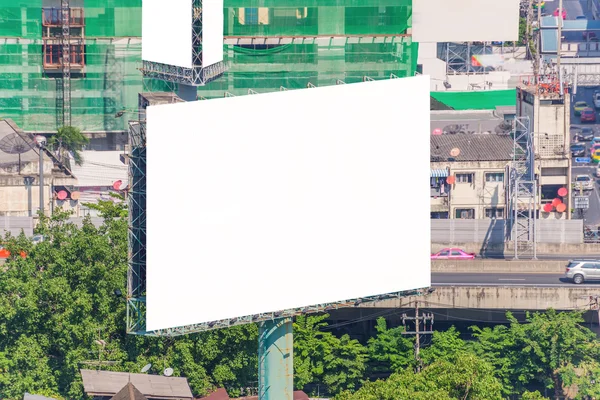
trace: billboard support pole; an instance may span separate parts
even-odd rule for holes
[[[259,386],[258,388],[259,400],[293,400],[293,325],[292,318],[284,318],[261,322],[259,326],[258,352],[259,372]]]

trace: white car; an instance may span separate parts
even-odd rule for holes
[[[596,168],[596,172],[595,173],[596,177],[600,178],[600,166]]]
[[[594,186],[594,183],[592,178],[588,175],[577,175],[574,182],[573,181],[573,186],[575,190],[593,190]]]
[[[593,102],[594,106],[596,109],[600,109],[600,93],[595,93],[593,98]]]

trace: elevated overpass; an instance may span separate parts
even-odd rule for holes
[[[468,261],[432,261],[432,293],[422,296],[384,300],[377,302],[359,305],[355,307],[331,311],[331,324],[344,326],[352,321],[363,321],[362,329],[365,335],[373,328],[374,321],[380,316],[386,317],[392,325],[401,324],[401,314],[414,315],[414,308],[418,301],[420,311],[434,313],[435,323],[444,326],[456,324],[470,325],[477,324],[492,324],[506,323],[506,312],[510,311],[520,320],[524,320],[526,312],[544,311],[550,308],[561,311],[578,310],[586,311],[585,318],[590,328],[600,333],[597,298],[600,294],[600,282],[593,282],[576,285],[563,279],[566,260],[517,261],[507,260],[482,260]]]

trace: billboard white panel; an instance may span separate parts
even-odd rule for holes
[[[204,68],[217,63],[223,61],[223,46],[224,40],[223,36],[224,26],[224,17],[223,0],[203,0],[202,3],[203,8],[202,13],[202,64]]]
[[[166,2],[162,0],[143,0],[142,7],[142,60],[188,68],[192,68],[192,0],[170,0]]]
[[[148,107],[147,114],[147,330],[156,330],[425,287],[430,286],[430,255],[429,76],[415,77]]]
[[[518,40],[519,10],[519,0],[413,0],[412,27],[412,40],[423,44],[429,42],[514,41]]]

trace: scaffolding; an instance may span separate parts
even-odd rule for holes
[[[537,191],[534,170],[534,152],[533,135],[531,131],[529,117],[515,117],[513,128],[513,158],[510,170],[510,181],[509,185],[510,195],[510,219],[509,230],[514,248],[514,259],[537,258],[536,245]]]
[[[281,86],[291,89],[303,88],[310,82],[318,86],[334,85],[338,79],[348,83],[359,82],[364,74],[380,79],[393,74],[400,77],[413,76],[416,70],[417,44],[412,42],[409,33],[412,10],[412,0],[366,0],[359,5],[353,0],[337,0],[324,5],[314,0],[293,1],[255,0],[224,0],[224,63],[230,67],[220,78],[198,88],[198,97],[218,98],[226,91],[239,96],[252,89],[260,93],[278,91]],[[144,91],[145,81],[141,72],[141,0],[70,0],[70,95],[71,124],[89,132],[122,132],[128,130],[127,122],[113,117],[119,110],[137,108],[137,94]],[[44,53],[44,46],[60,46],[60,36],[49,35],[43,20],[59,23],[61,15],[61,1],[33,0],[19,2],[0,0],[0,117],[11,118],[28,132],[55,132],[63,123],[63,83],[57,49],[46,47],[50,52]],[[152,91],[171,91],[171,86],[153,79]],[[43,11],[51,2],[56,8],[44,16]]]

